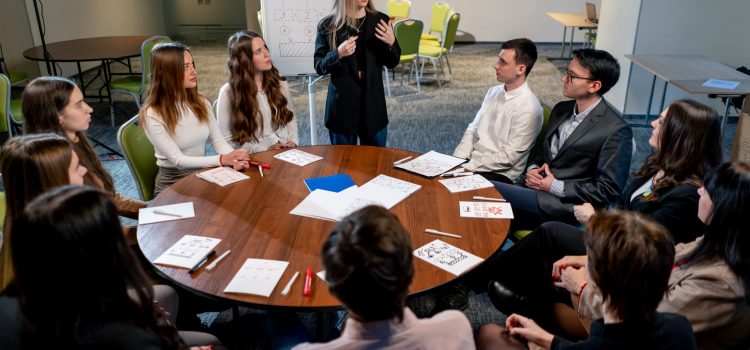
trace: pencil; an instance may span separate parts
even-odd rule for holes
[[[448,233],[432,229],[425,229],[425,232],[428,233],[439,235],[456,238],[462,238],[462,236],[456,234]]]

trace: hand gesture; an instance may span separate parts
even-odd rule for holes
[[[560,278],[563,269],[567,267],[580,268],[586,266],[587,262],[587,255],[581,255],[579,256],[566,256],[553,263],[552,274],[552,278],[556,280]]]
[[[395,36],[392,29],[390,25],[381,19],[377,25],[375,29],[375,36],[386,44],[390,47],[394,44],[395,40]]]
[[[339,59],[350,56],[355,52],[356,48],[356,42],[357,36],[354,36],[350,37],[339,45],[337,50]]]
[[[236,161],[247,161],[249,158],[249,154],[247,150],[242,149],[238,149],[228,153],[221,156],[221,161],[223,166],[234,166]]]
[[[555,286],[562,288],[573,294],[578,295],[581,290],[582,286],[586,283],[586,267],[579,268],[567,267],[562,270],[561,277],[559,282],[554,282]]]
[[[574,205],[573,209],[574,215],[577,221],[582,224],[586,224],[589,220],[596,212],[593,206],[589,203],[585,203],[581,205]]]
[[[517,314],[513,314],[506,319],[506,328],[512,336],[520,336],[527,340],[528,349],[535,349],[539,348],[550,349],[553,338],[553,335],[549,333],[536,324],[532,319]]]

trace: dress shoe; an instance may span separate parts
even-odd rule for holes
[[[465,310],[469,305],[469,300],[467,288],[457,283],[449,286],[445,293],[440,296],[436,303],[435,307],[430,311],[429,316],[431,317],[440,312],[451,309],[456,310]]]
[[[528,302],[525,297],[518,295],[502,284],[497,281],[491,281],[488,286],[488,290],[487,292],[490,300],[495,307],[501,312],[507,316],[509,316],[514,313],[521,314],[525,316],[529,316],[530,309],[528,306]]]

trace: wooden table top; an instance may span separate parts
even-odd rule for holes
[[[435,179],[429,179],[393,167],[393,161],[420,154],[403,150],[364,146],[310,146],[299,149],[325,158],[302,167],[273,158],[281,150],[252,154],[252,160],[270,164],[270,168],[262,179],[255,168],[245,171],[252,178],[224,187],[215,186],[194,176],[188,176],[161,193],[151,204],[155,206],[192,201],[197,215],[193,218],[138,226],[139,246],[147,259],[152,262],[185,234],[208,236],[223,239],[216,248],[217,256],[230,248],[231,253],[210,272],[204,268],[191,275],[184,269],[153,265],[162,274],[199,294],[258,307],[274,307],[313,310],[328,310],[338,308],[341,303],[330,294],[324,281],[314,276],[311,297],[302,297],[304,278],[297,279],[288,297],[279,294],[296,270],[303,276],[307,267],[312,267],[314,272],[323,270],[320,252],[323,243],[336,223],[288,214],[310,193],[303,179],[346,173],[360,186],[381,173],[420,185],[421,189],[390,209],[411,234],[413,250],[439,239],[486,259],[504,243],[509,227],[509,220],[460,218],[458,200],[471,200],[474,195],[500,197],[495,188],[490,188],[453,194]],[[248,257],[289,261],[289,265],[269,298],[222,292]],[[453,280],[455,276],[415,257],[415,275],[409,294],[420,293]],[[424,234],[426,227],[461,234],[463,239]]]
[[[137,56],[141,54],[141,45],[149,36],[111,36],[109,37],[99,37],[79,39],[50,43],[46,45],[52,57],[53,61],[62,62],[77,62],[111,60]],[[37,46],[23,51],[23,56],[31,60],[44,61],[43,50],[41,46]]]
[[[593,28],[597,28],[598,25],[599,24],[587,21],[587,17],[585,13],[575,13],[553,12],[547,12],[546,14],[550,17],[564,26],[569,27]]]

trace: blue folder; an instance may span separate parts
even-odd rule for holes
[[[314,178],[304,180],[305,184],[311,192],[317,189],[320,189],[333,192],[339,192],[345,189],[355,185],[354,181],[346,174],[336,174],[336,175]]]

